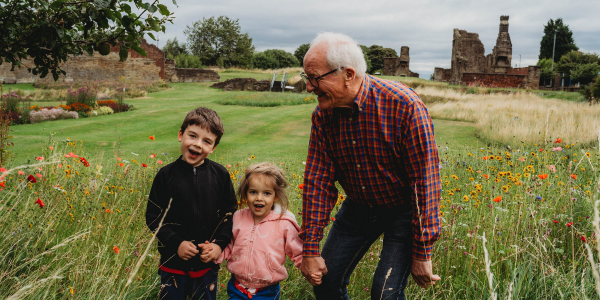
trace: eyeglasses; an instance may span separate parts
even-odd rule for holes
[[[317,77],[307,76],[305,72],[301,72],[299,75],[305,80],[307,80],[310,82],[313,87],[318,88],[319,86],[319,80],[320,80],[324,77],[337,71],[339,70],[337,69],[335,69],[322,75]]]

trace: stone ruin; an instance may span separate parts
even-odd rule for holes
[[[486,56],[484,47],[477,33],[470,33],[464,30],[454,29],[451,63],[451,69],[435,68],[434,73],[434,81],[445,82],[452,84],[475,85],[493,87],[526,88],[535,89],[539,88],[541,66],[531,66],[520,68],[514,68],[511,66],[512,54],[512,44],[508,30],[508,25],[509,16],[501,16],[499,32],[496,44],[491,53]]]
[[[409,52],[409,47],[405,46],[401,46],[401,53],[400,57],[390,57],[384,58],[383,75],[391,76],[414,77],[419,77],[419,74],[414,72],[410,71],[409,66],[410,61]]]
[[[63,62],[60,67],[67,72],[66,77],[61,76],[59,80],[72,81],[88,81],[124,78],[133,80],[154,81],[161,79],[172,82],[195,82],[220,81],[220,76],[214,70],[200,69],[175,68],[175,60],[165,58],[164,52],[154,45],[148,43],[143,38],[140,47],[147,52],[146,58],[130,49],[128,59],[122,63],[119,58],[119,46],[112,46],[109,55],[103,56],[96,52],[91,56],[87,54],[68,57],[67,61]],[[31,74],[26,68],[34,66],[33,59],[28,58],[21,61],[22,68],[15,67],[11,72],[11,64],[7,63],[0,64],[0,81],[4,83],[30,83],[40,80],[39,76]],[[45,78],[53,78],[49,75]]]

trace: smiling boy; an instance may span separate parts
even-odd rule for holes
[[[224,167],[208,159],[207,156],[212,153],[219,143],[224,132],[222,122],[217,113],[211,109],[200,107],[189,112],[185,118],[178,134],[178,139],[181,144],[181,156],[174,162],[161,169],[155,177],[149,196],[146,215],[146,225],[156,234],[161,259],[158,273],[161,277],[160,299],[186,299],[189,295],[193,299],[216,299],[216,285],[219,266],[212,262],[231,241],[232,233],[232,222],[227,220],[237,208],[237,201],[229,173]],[[205,243],[210,243],[213,250],[206,259],[200,259],[199,248]],[[163,217],[162,227],[158,228]]]

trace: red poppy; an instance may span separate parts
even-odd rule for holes
[[[30,181],[32,183],[36,183],[37,181],[34,176],[30,174],[27,178],[29,182]]]
[[[490,158],[486,156],[485,157],[484,155],[483,160],[487,160]]]
[[[41,179],[42,177],[43,176],[39,173],[36,173],[36,176]]]
[[[487,179],[489,179],[489,175],[485,174],[482,175],[482,176]]]
[[[560,221],[554,220],[553,221],[553,222],[558,224],[559,222]]]
[[[154,136],[150,136],[149,139],[155,141],[155,137]]]
[[[331,220],[334,221],[336,220],[335,217],[331,217]]]
[[[43,208],[45,205],[43,202],[39,197],[35,203],[39,204],[40,208]]]
[[[146,168],[147,166],[147,164],[143,163],[142,162],[142,167]]]
[[[542,180],[547,178],[548,176],[548,174],[539,174],[541,175],[537,175],[541,180],[542,178]]]
[[[577,179],[577,175],[575,174],[571,174],[571,176],[570,177],[575,180]]]
[[[4,182],[0,182],[0,187],[5,187],[6,185],[6,183]]]
[[[303,189],[304,185],[303,183],[301,184],[299,184],[298,187],[299,189]]]
[[[80,161],[84,164],[85,167],[89,167],[90,164],[89,163],[84,157],[79,157]]]
[[[160,160],[157,161],[158,164],[162,164],[163,162]]]
[[[585,243],[587,243],[587,241],[585,237],[586,236],[581,236],[581,240]]]
[[[562,140],[559,138],[558,137],[554,143],[562,143]]]
[[[120,167],[123,167],[125,165],[123,163],[119,163]]]
[[[539,152],[543,152],[544,150],[545,149],[541,148],[540,147]]]
[[[570,222],[566,224],[567,227],[571,227],[574,223],[575,222]]]
[[[495,198],[494,197],[493,201],[498,203],[501,202],[502,198],[502,196],[499,196]]]
[[[120,250],[117,246],[115,246],[114,245],[113,250],[116,254],[119,254]]]
[[[0,172],[4,173],[5,172],[8,170],[2,167],[0,167]]]
[[[150,157],[150,158],[154,158],[157,156],[155,154],[151,154]]]

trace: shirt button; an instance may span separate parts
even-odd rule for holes
[[[360,168],[360,164],[357,164],[357,168]]]
[[[359,112],[362,112],[362,108],[359,108]]]
[[[365,186],[362,186],[362,189],[365,190]]]
[[[352,121],[352,117],[350,117],[349,120]]]
[[[352,141],[353,144],[356,144],[356,141]]]

